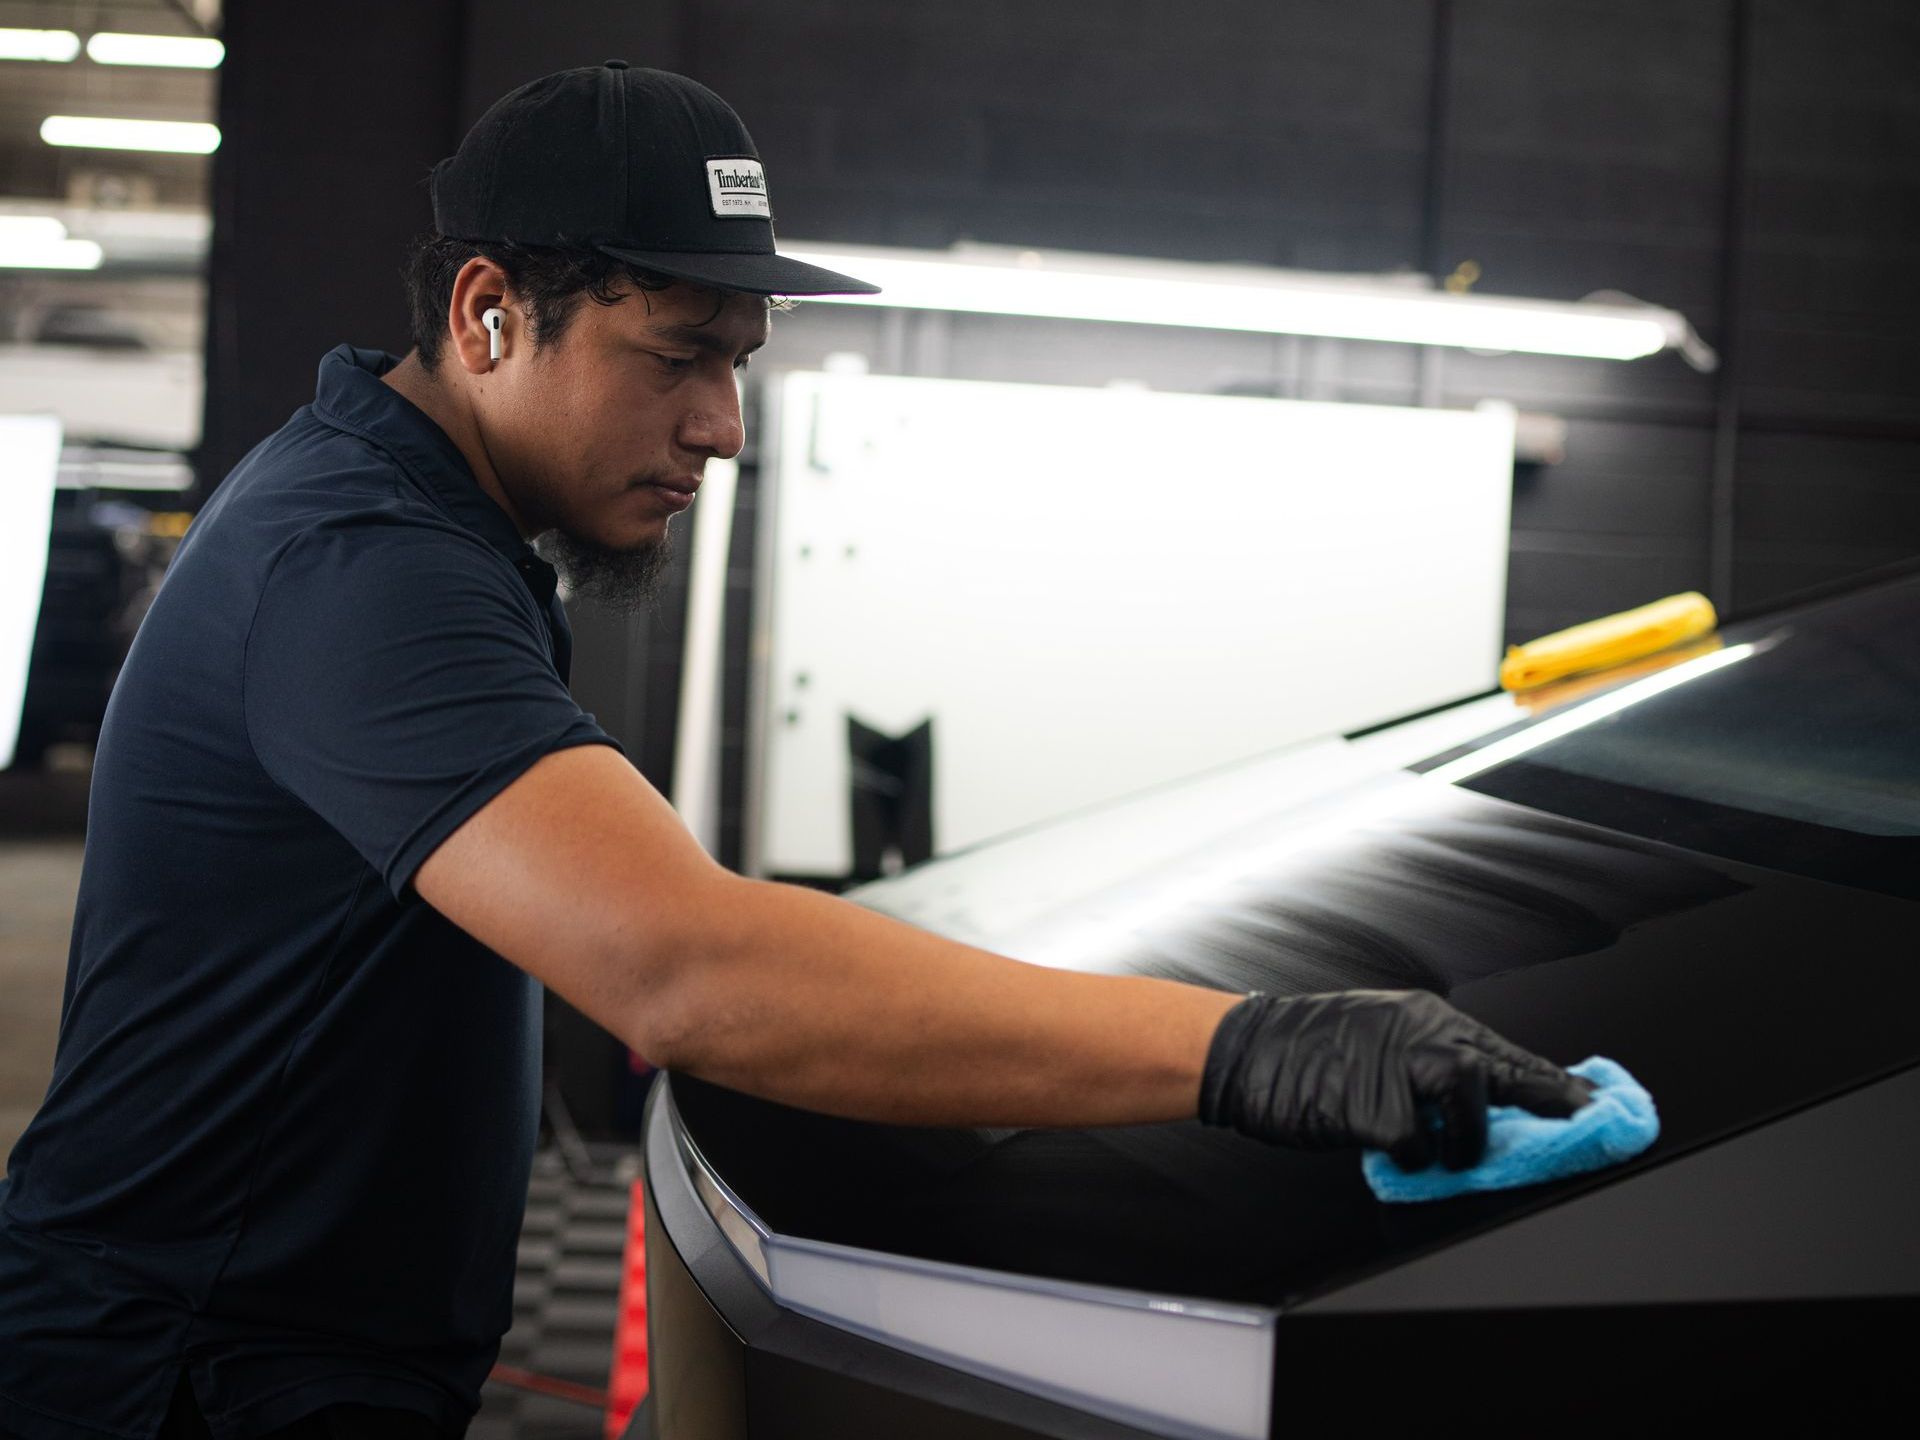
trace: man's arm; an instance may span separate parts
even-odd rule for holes
[[[668,806],[622,756],[595,744],[547,755],[455,832],[419,867],[414,884],[425,899],[482,942],[535,975],[654,1062],[770,1099],[855,1118],[914,1124],[1084,1126],[1198,1118],[1269,1141],[1321,1148],[1362,1145],[1386,1149],[1406,1168],[1471,1166],[1484,1151],[1489,1101],[1564,1117],[1586,1103],[1587,1084],[1498,1036],[1436,996],[1420,991],[1346,991],[1323,995],[1244,997],[1163,980],[1048,970],[951,942],[815,891],[737,878],[711,862]]]
[[[610,747],[587,744],[546,756],[457,830],[418,868],[413,884],[424,899],[484,944],[528,971],[652,1062],[766,1098],[854,1118],[913,1124],[1081,1126],[1191,1118],[1196,1114],[1207,1051],[1222,1018],[1242,996],[1163,980],[1095,975],[1030,965],[947,940],[816,891],[737,877],[710,860],[665,800]]]

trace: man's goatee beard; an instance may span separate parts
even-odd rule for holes
[[[619,614],[626,615],[645,609],[653,599],[674,555],[670,532],[639,549],[615,550],[557,529],[543,533],[533,542],[536,552],[555,568],[568,592]]]

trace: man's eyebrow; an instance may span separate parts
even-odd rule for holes
[[[734,353],[734,347],[718,334],[698,326],[677,323],[653,327],[649,333],[655,338],[697,349],[707,353],[719,354]],[[763,335],[752,344],[746,347],[738,353],[752,353],[765,344],[767,336]]]

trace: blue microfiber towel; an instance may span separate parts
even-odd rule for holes
[[[1568,1068],[1570,1073],[1589,1080],[1597,1087],[1587,1104],[1567,1120],[1543,1118],[1518,1107],[1489,1106],[1487,1143],[1482,1159],[1470,1169],[1451,1172],[1436,1164],[1418,1172],[1402,1172],[1383,1151],[1369,1150],[1362,1157],[1363,1176],[1378,1199],[1389,1202],[1412,1202],[1447,1198],[1469,1192],[1514,1188],[1594,1170],[1631,1158],[1652,1145],[1660,1129],[1652,1096],[1621,1065],[1602,1057],[1592,1057]]]

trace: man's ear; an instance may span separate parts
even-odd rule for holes
[[[499,266],[483,257],[474,257],[461,268],[452,290],[447,320],[452,350],[461,368],[471,375],[485,375],[494,368],[492,337],[484,319],[488,309],[501,308],[505,313],[501,336],[503,351],[510,351],[516,332],[516,315],[507,300],[507,276]]]

